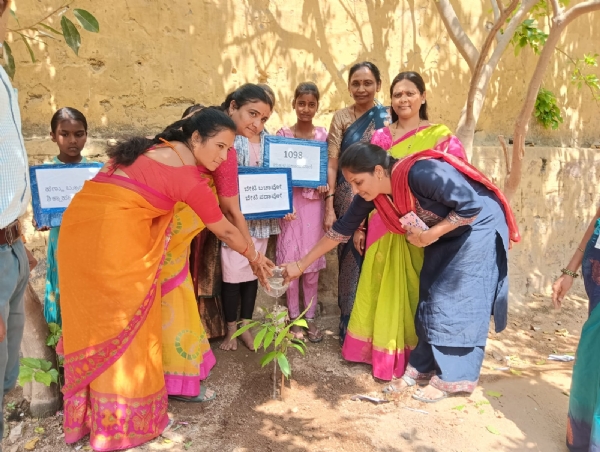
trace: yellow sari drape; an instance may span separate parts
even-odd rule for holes
[[[166,386],[169,395],[198,396],[200,391],[200,380],[205,379],[216,361],[200,318],[189,267],[190,244],[193,238],[206,227],[190,207],[183,203],[177,203],[171,226],[172,233],[165,260],[160,276],[162,291],[161,307],[162,311],[163,363]]]

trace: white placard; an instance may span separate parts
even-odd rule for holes
[[[239,174],[240,207],[243,214],[253,214],[265,212],[273,212],[286,210],[290,210],[288,180],[286,174]]]
[[[80,191],[85,181],[90,180],[99,172],[100,168],[95,167],[93,168],[66,168],[36,169],[36,176],[38,187],[40,206],[42,209],[55,208],[67,208],[75,194]]]
[[[292,172],[292,179],[296,180],[313,181],[319,182],[320,178],[320,166],[321,149],[319,146],[299,145],[279,143],[270,143],[270,150],[269,167],[274,168],[291,168]]]

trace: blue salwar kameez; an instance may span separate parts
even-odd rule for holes
[[[503,208],[497,196],[482,184],[467,177],[447,162],[434,159],[416,161],[409,172],[408,184],[416,202],[416,214],[430,227],[445,219],[459,226],[424,248],[424,259],[420,277],[420,292],[415,321],[419,344],[410,354],[406,375],[414,379],[430,379],[431,386],[450,393],[473,391],[479,378],[491,317],[494,316],[496,332],[501,332],[507,325],[508,287],[507,260],[509,232]],[[340,236],[349,238],[360,223],[375,206],[356,195],[346,215],[334,224],[333,230]]]

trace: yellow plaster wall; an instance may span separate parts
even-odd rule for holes
[[[49,49],[36,49],[39,61],[31,64],[23,43],[9,36],[18,65],[15,85],[19,88],[25,134],[29,137],[47,134],[50,116],[60,106],[72,106],[82,110],[88,117],[92,135],[103,137],[155,132],[176,119],[191,102],[220,103],[228,92],[243,82],[268,82],[278,95],[275,112],[267,127],[272,131],[295,120],[290,103],[294,87],[301,81],[314,80],[324,95],[316,123],[328,126],[332,112],[350,103],[345,81],[348,67],[357,61],[370,59],[381,68],[384,80],[379,100],[388,103],[389,80],[400,70],[417,70],[423,74],[427,84],[432,120],[455,127],[468,90],[469,71],[447,35],[431,0],[173,0],[168,2],[155,0],[129,0],[121,2],[77,0],[72,5],[92,11],[100,21],[101,32],[97,35],[82,31],[83,42],[78,58],[66,46],[48,39]],[[600,123],[599,108],[587,90],[579,91],[569,84],[566,57],[556,55],[543,83],[558,94],[565,122],[557,132],[547,132],[534,125],[530,135],[539,143],[583,146],[597,140]],[[511,135],[514,120],[525,92],[527,78],[532,72],[536,58],[528,49],[515,58],[510,47],[492,82],[476,138],[479,143],[494,142],[497,134]],[[599,12],[570,24],[560,47],[575,56],[596,52],[600,43]],[[482,32],[492,19],[488,1],[455,1],[455,7],[477,45],[483,40]],[[61,4],[59,0],[13,0],[22,25],[33,23]],[[16,28],[12,18],[9,27]]]

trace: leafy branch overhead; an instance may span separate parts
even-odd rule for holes
[[[45,39],[64,39],[64,41],[73,51],[77,56],[81,45],[81,36],[79,31],[73,20],[69,19],[66,13],[70,11],[70,5],[72,2],[61,6],[31,25],[22,27],[16,14],[11,9],[11,14],[17,24],[17,28],[8,30],[9,32],[14,33],[19,41],[23,42],[32,62],[36,63],[36,57],[32,45],[36,43],[46,45]],[[94,33],[98,33],[100,29],[98,20],[88,11],[81,9],[73,9],[72,13],[76,22],[86,31]],[[13,78],[16,71],[16,67],[12,49],[8,42],[4,42],[4,62],[3,66],[10,77]],[[56,17],[61,17],[60,22],[60,30],[52,26],[49,22]]]

